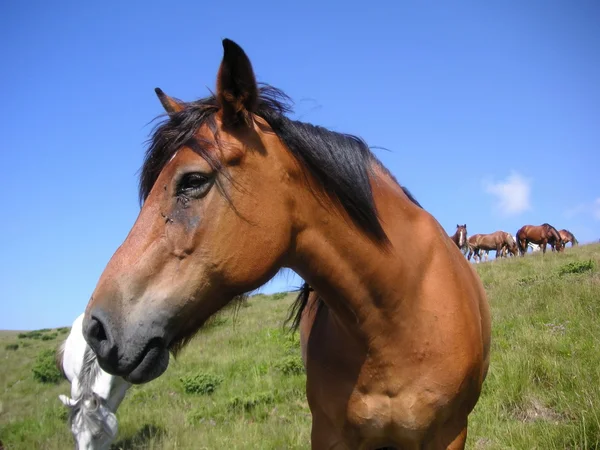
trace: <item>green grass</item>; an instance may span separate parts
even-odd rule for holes
[[[468,449],[596,449],[600,445],[600,245],[586,245],[560,254],[532,255],[476,265],[488,293],[493,319],[492,365],[481,398],[470,418]],[[190,344],[162,377],[146,385],[132,387],[118,411],[119,431],[115,449],[278,449],[309,448],[310,414],[304,395],[305,374],[301,364],[298,336],[284,333],[280,327],[293,297],[257,295],[234,315],[232,311],[225,312],[213,320]],[[19,338],[17,332],[0,332],[0,440],[7,449],[71,449],[71,437],[66,424],[66,411],[57,398],[58,394],[70,392],[68,382],[42,383],[34,379],[33,370],[38,356],[46,349],[54,349],[66,335],[64,329],[20,333],[28,336]],[[40,336],[59,336],[45,342]]]

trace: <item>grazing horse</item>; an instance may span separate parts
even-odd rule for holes
[[[501,257],[508,257],[509,255],[516,256],[518,255],[518,246],[516,241],[516,237],[509,233],[505,233],[505,243],[501,250]]]
[[[572,247],[578,245],[578,242],[574,235],[569,231],[565,229],[560,229],[559,234],[564,246],[566,246],[566,244],[570,242]]]
[[[521,256],[524,256],[527,251],[528,244],[531,242],[537,244],[541,247],[542,253],[545,254],[547,245],[548,243],[559,252],[564,251],[564,246],[559,233],[553,226],[547,223],[538,226],[530,225],[525,225],[518,230],[516,235],[518,248]]]
[[[452,240],[463,253],[464,254],[468,248],[467,237],[468,237],[466,224],[462,225],[457,224],[455,233],[451,237]]]
[[[482,282],[440,225],[385,168],[360,138],[287,118],[286,94],[268,85],[258,85],[249,58],[237,44],[225,38],[215,95],[186,104],[155,90],[169,117],[155,129],[140,175],[141,211],[129,234],[107,264],[88,303],[84,323],[84,334],[104,370],[137,384],[149,382],[167,370],[171,351],[175,356],[208,319],[242,293],[257,289],[284,268],[291,268],[311,286],[318,313],[313,323],[304,323],[310,331],[306,347],[307,397],[312,416],[312,449],[381,449],[464,449],[469,416],[477,402],[488,370],[490,354],[490,311]],[[299,301],[294,310],[301,316],[308,302]]]
[[[111,375],[103,371],[98,364],[95,354],[87,344],[82,333],[83,313],[74,322],[67,338],[59,347],[56,354],[57,367],[62,374],[71,384],[71,397],[60,394],[59,399],[70,410],[69,419],[69,425],[75,441],[77,449],[102,450],[109,448],[118,431],[118,425],[115,413],[131,384],[120,377]]]
[[[517,245],[511,234],[500,230],[493,233],[487,234],[477,234],[470,237],[468,241],[469,249],[469,253],[466,259],[470,260],[471,256],[474,254],[481,259],[480,255],[481,251],[484,251],[487,257],[489,250],[496,250],[496,258],[504,257],[504,249],[510,251],[513,255],[517,255]]]

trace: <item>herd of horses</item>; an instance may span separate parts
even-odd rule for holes
[[[115,411],[130,385],[150,382],[165,373],[171,357],[187,344],[208,319],[237,298],[261,287],[282,269],[293,269],[305,282],[287,317],[293,330],[299,329],[302,359],[306,370],[306,395],[311,414],[311,447],[315,450],[464,449],[469,415],[479,400],[490,362],[491,320],[489,304],[480,278],[461,250],[511,252],[516,248],[526,251],[528,241],[563,249],[563,239],[551,226],[523,227],[512,241],[507,233],[467,236],[466,225],[457,230],[455,245],[438,221],[388,171],[361,138],[290,119],[286,94],[271,86],[257,83],[249,58],[239,45],[225,38],[214,95],[187,103],[154,90],[167,114],[153,132],[138,181],[141,209],[133,226],[102,272],[83,315],[79,317],[57,355],[57,363],[71,384],[71,396],[60,399],[72,411],[68,418],[74,435],[83,435],[79,448],[106,448],[117,431]]]
[[[475,234],[469,237],[466,224],[456,226],[456,231],[450,238],[469,260],[473,257],[475,261],[480,262],[484,256],[488,259],[489,251],[496,251],[496,258],[520,255],[524,256],[530,247],[534,251],[541,251],[545,254],[547,246],[551,247],[552,251],[562,252],[569,242],[573,247],[579,244],[573,233],[565,229],[558,231],[551,224],[545,223],[541,225],[523,225],[514,236],[507,232],[501,230],[488,234]]]

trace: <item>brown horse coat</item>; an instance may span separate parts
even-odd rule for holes
[[[516,256],[517,251],[517,246],[511,234],[500,230],[493,233],[487,234],[476,234],[470,237],[468,241],[469,248],[468,261],[474,253],[478,258],[481,250],[489,251],[495,249],[497,258],[504,256],[504,250],[506,249]]]
[[[559,233],[553,226],[547,223],[538,226],[530,225],[525,225],[518,230],[516,235],[518,247],[522,257],[527,251],[527,244],[530,242],[541,246],[543,254],[545,254],[548,242],[560,252],[564,250],[564,246]]]
[[[307,396],[312,416],[311,448],[371,450],[387,446],[404,449],[463,449],[465,444],[468,418],[479,397],[490,361],[490,313],[482,281],[433,216],[420,206],[359,139],[292,120],[283,115],[287,111],[270,88],[258,88],[249,59],[237,44],[225,39],[223,59],[218,72],[216,95],[185,105],[156,90],[171,119],[157,129],[142,170],[140,195],[144,202],[135,224],[104,270],[86,310],[83,330],[103,369],[135,383],[145,383],[161,375],[169,364],[169,350],[178,351],[210,317],[238,295],[259,288],[285,266],[297,272],[314,290],[300,306],[303,352],[307,373]]]
[[[572,247],[578,245],[578,242],[574,235],[569,231],[565,229],[560,229],[559,234],[564,245],[566,246],[566,244],[570,242]]]
[[[466,224],[460,225],[457,224],[455,233],[450,237],[451,239],[456,245],[460,250],[464,252],[468,247],[468,237],[467,228]]]

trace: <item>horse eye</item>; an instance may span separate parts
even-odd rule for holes
[[[214,178],[208,175],[196,172],[192,172],[184,175],[179,182],[177,190],[177,195],[194,198],[200,198],[206,194],[211,186]]]

